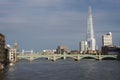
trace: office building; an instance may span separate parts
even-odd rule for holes
[[[89,13],[87,25],[87,40],[88,48],[86,49],[91,50],[93,50],[91,51],[96,50],[96,41],[94,37],[94,31],[93,26],[92,15],[92,11],[90,5],[89,7]]]
[[[112,46],[112,33],[110,32],[102,36],[102,46]]]
[[[82,53],[86,51],[87,49],[87,41],[81,41],[79,46],[80,50],[80,53]]]

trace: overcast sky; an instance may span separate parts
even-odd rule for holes
[[[28,50],[32,49],[36,51],[40,51],[44,49],[56,49],[58,45],[64,45],[68,46],[70,50],[79,49],[79,42],[86,39],[87,17],[88,19],[88,6],[91,5],[92,9],[93,20],[95,35],[95,37],[99,46],[100,49],[101,45],[101,36],[106,33],[111,32],[113,33],[113,41],[114,45],[119,45],[120,41],[120,0],[0,0],[0,33],[3,33],[6,37],[6,44],[14,45],[12,44],[16,41],[19,45],[20,50],[23,49]]]

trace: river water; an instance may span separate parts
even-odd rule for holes
[[[55,62],[54,62],[47,60],[36,60],[32,62],[26,61],[21,61],[17,62],[14,66],[9,67],[4,71],[0,73],[0,80],[120,80],[120,61],[114,60],[103,60],[101,61],[85,59],[80,61],[76,61],[69,59],[67,60],[59,60]]]

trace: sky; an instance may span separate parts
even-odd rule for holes
[[[16,42],[17,42],[19,46],[19,50],[26,49],[24,50],[29,50],[33,49],[35,51],[41,51],[45,49],[56,49],[59,45],[63,45],[68,46],[69,50],[78,50],[79,48],[79,42],[85,40],[86,40],[86,31],[87,25],[88,11],[88,7],[91,6],[92,10],[93,20],[94,30],[96,42],[100,49],[102,45],[102,35],[103,35],[109,32],[112,32],[113,36],[113,45],[119,45],[120,43],[120,0],[0,0],[0,33],[4,34],[6,38],[6,44],[10,44],[11,46]]]

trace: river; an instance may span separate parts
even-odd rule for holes
[[[80,61],[75,61],[71,59],[66,59],[68,60],[59,60],[55,62],[50,61],[46,60],[36,60],[32,62],[26,61],[20,61],[18,62],[13,66],[6,68],[6,70],[0,73],[0,80],[120,80],[120,61],[114,60],[104,60],[100,61],[89,59],[84,59]]]

